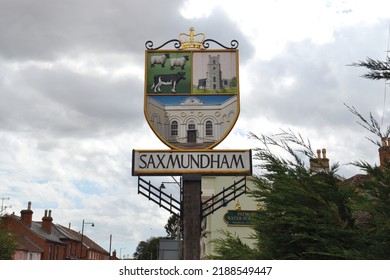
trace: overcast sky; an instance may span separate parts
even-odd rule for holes
[[[165,234],[164,226],[170,214],[137,193],[137,178],[131,176],[131,149],[166,149],[148,126],[143,113],[145,42],[152,39],[155,47],[194,27],[196,32],[203,32],[207,37],[228,45],[234,39],[239,41],[241,114],[232,132],[217,148],[254,148],[259,144],[247,138],[248,132],[271,135],[288,128],[310,139],[313,149],[326,148],[331,164],[340,162],[340,176],[349,177],[360,171],[347,164],[353,160],[364,160],[372,164],[379,163],[377,148],[364,137],[374,137],[356,123],[357,118],[349,112],[344,103],[354,107],[367,118],[370,112],[384,127],[390,124],[389,100],[385,98],[390,89],[383,81],[371,81],[360,77],[366,70],[346,65],[369,57],[385,61],[389,44],[390,4],[389,0],[301,1],[171,0],[167,1],[151,0],[140,1],[118,0],[0,0],[0,197],[6,199],[4,205],[13,205],[6,211],[18,214],[31,201],[35,220],[41,220],[45,209],[50,209],[55,223],[70,225],[74,230],[81,230],[82,220],[96,223],[95,228],[85,228],[85,233],[108,250],[110,233],[112,236],[112,248],[125,255],[132,255],[139,241]],[[152,179],[153,184],[171,179],[157,177]],[[178,191],[172,183],[171,192]]]

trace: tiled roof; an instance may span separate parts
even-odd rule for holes
[[[36,244],[26,236],[21,234],[16,234],[14,235],[17,240],[18,247],[16,248],[21,251],[25,251],[37,253],[42,253],[44,250]]]
[[[67,227],[61,226],[63,225],[56,224],[55,227],[65,235],[69,237],[69,239],[72,239],[76,241],[81,241],[81,234],[78,232]],[[109,255],[109,252],[107,251],[92,240],[87,236],[84,234],[83,238],[83,242],[85,246],[89,248],[94,250],[94,251]]]
[[[66,239],[76,241],[80,241],[80,239],[78,233],[66,227],[59,224],[53,224],[52,227],[52,231],[61,239]]]
[[[351,184],[355,184],[360,182],[364,180],[368,180],[370,179],[370,175],[366,174],[357,174],[343,181],[342,184],[346,185]]]
[[[107,251],[92,240],[86,236],[84,234],[83,240],[84,244],[89,248],[95,251],[99,252],[103,254],[109,255],[109,252]]]
[[[42,238],[43,238],[49,241],[59,243],[64,244],[57,236],[53,234],[49,234],[49,233],[42,229],[42,222],[35,222],[33,221],[31,225],[31,228],[29,228],[30,230]],[[14,218],[27,227],[23,222],[19,216],[13,215]]]

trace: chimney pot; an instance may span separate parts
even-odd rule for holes
[[[31,209],[31,203],[29,200],[27,209],[22,210],[20,211],[21,215],[21,220],[29,227],[33,226],[32,225],[32,219],[33,211]]]
[[[326,159],[326,149],[324,149],[326,148],[322,149],[323,159]]]
[[[51,210],[45,210],[45,214],[43,218],[42,219],[42,229],[48,233],[50,234],[52,229],[52,224],[53,218],[51,216]],[[49,212],[49,215],[46,214]]]
[[[325,172],[325,173],[329,172],[329,160],[326,156],[326,149],[317,149],[317,158],[311,158],[310,161],[310,169],[315,172]],[[322,158],[321,155],[321,151],[322,153]]]

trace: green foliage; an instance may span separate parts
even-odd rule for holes
[[[166,225],[164,227],[167,233],[167,237],[170,239],[179,239],[180,235],[180,219],[178,215],[176,215],[172,214],[169,218]]]
[[[364,162],[354,162],[355,165],[367,172],[369,179],[360,181],[357,185],[361,194],[365,199],[364,209],[369,218],[368,229],[364,232],[367,236],[367,256],[374,259],[390,259],[390,175],[390,163],[382,167],[372,166]]]
[[[8,231],[3,228],[1,224],[2,224],[3,220],[1,218],[0,221],[0,260],[9,260],[13,259],[14,254],[17,247],[17,244],[15,239],[13,235]]]
[[[370,58],[368,58],[364,61],[360,61],[356,63],[353,63],[349,66],[362,67],[366,68],[370,71],[368,73],[363,75],[362,77],[369,79],[375,80],[379,80],[383,79],[388,80],[390,79],[390,60],[388,57],[386,61],[381,61]]]
[[[230,87],[235,88],[237,87],[237,77],[233,77],[230,82]]]
[[[136,251],[133,255],[133,258],[137,260],[155,260],[158,258],[158,254],[159,242],[162,237],[151,237],[145,241],[143,241],[139,242],[138,247],[137,245]]]
[[[351,202],[356,194],[353,188],[340,185],[341,180],[336,174],[338,166],[334,165],[330,170],[318,173],[312,171],[305,166],[305,159],[314,158],[314,153],[311,149],[310,142],[306,143],[300,135],[296,136],[292,131],[282,132],[273,138],[264,136],[258,137],[252,134],[252,136],[260,141],[263,147],[256,149],[255,158],[260,161],[258,167],[264,171],[263,175],[254,177],[253,182],[256,187],[252,193],[255,199],[266,206],[266,216],[255,219],[254,228],[257,234],[259,257],[265,259],[358,259],[363,258],[362,252],[358,250],[363,243],[356,229],[352,213]],[[285,157],[280,157],[271,150],[275,148],[285,152]]]
[[[224,238],[220,238],[212,240],[211,242],[215,247],[215,254],[205,257],[209,259],[220,260],[232,260],[253,259],[257,259],[257,250],[251,248],[246,244],[241,241],[240,238],[227,231],[223,231]]]
[[[368,120],[357,111],[355,107],[351,107],[345,104],[345,105],[349,110],[349,111],[360,119],[361,120],[356,122],[368,131],[373,134],[380,140],[386,138],[386,139],[389,137],[390,133],[390,126],[387,126],[386,131],[383,132],[381,126],[371,113],[369,115],[369,120]],[[381,141],[371,139],[366,137],[368,140],[379,147],[381,147]]]

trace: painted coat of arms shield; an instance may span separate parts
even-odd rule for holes
[[[145,88],[144,113],[149,125],[160,140],[172,149],[181,150],[205,150],[214,148],[227,136],[232,129],[239,115],[239,99],[238,50],[147,50],[145,56]]]

